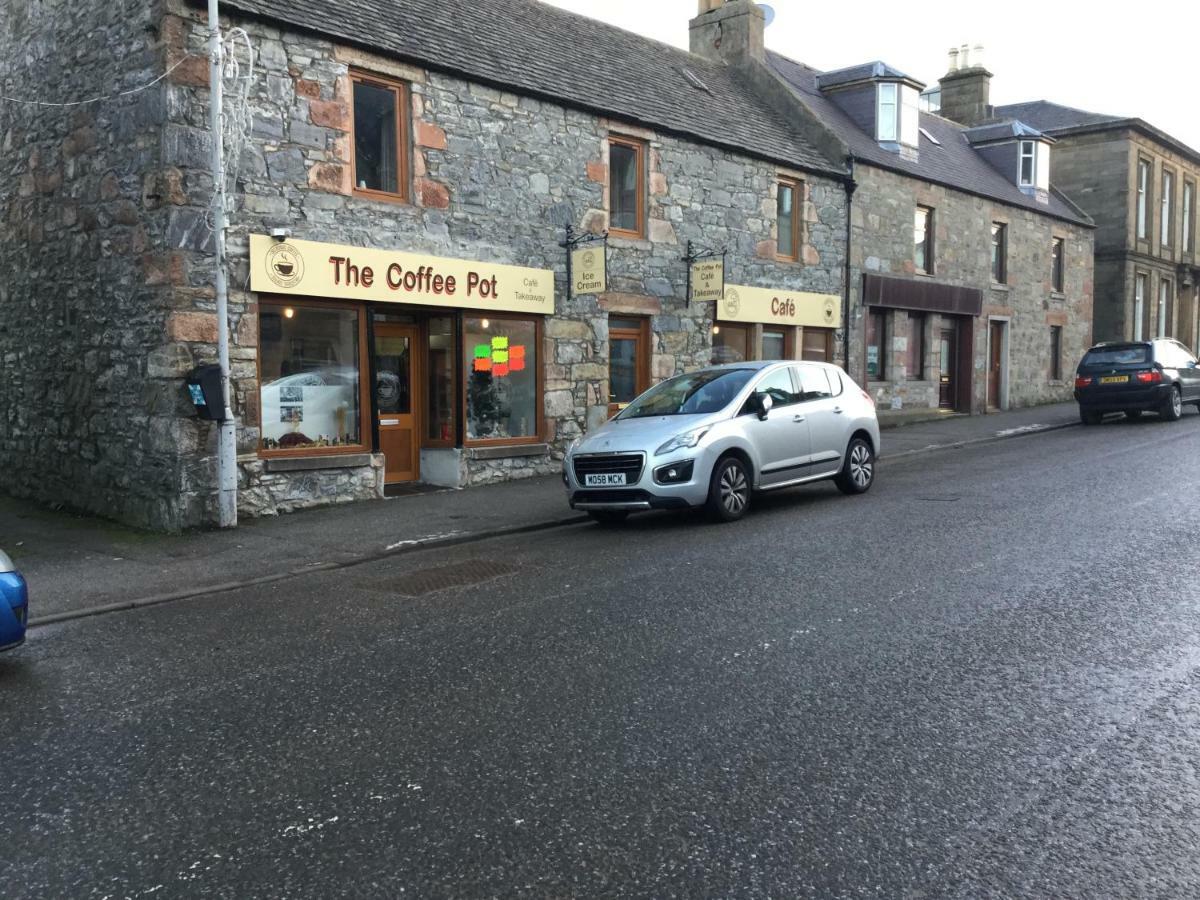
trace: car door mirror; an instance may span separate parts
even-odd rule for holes
[[[769,412],[773,406],[773,398],[768,394],[755,394],[756,401],[755,404],[759,420],[765,420]]]

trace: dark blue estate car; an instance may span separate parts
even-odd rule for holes
[[[0,651],[10,649],[24,642],[28,613],[28,592],[25,580],[16,570],[8,556],[0,550]]]
[[[1078,366],[1075,384],[1075,397],[1078,403],[1082,422],[1086,425],[1099,424],[1106,413],[1121,412],[1129,418],[1136,418],[1144,412],[1152,412],[1169,421],[1179,420],[1185,404],[1194,404],[1200,409],[1200,368],[1195,357],[1179,342],[1170,338],[1144,341],[1102,343],[1090,348]]]

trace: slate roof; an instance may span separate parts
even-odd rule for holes
[[[817,87],[818,70],[769,51],[768,63],[790,85],[821,122],[846,144],[850,153],[859,161],[1014,206],[1028,209],[1078,224],[1093,225],[1091,218],[1052,186],[1048,205],[1039,203],[988,163],[968,142],[963,126],[934,114],[920,112],[919,126],[940,143],[935,145],[924,133],[920,137],[918,159],[914,161],[884,149]]]
[[[963,133],[970,143],[974,145],[1016,138],[1033,138],[1045,141],[1049,143],[1054,143],[1054,138],[1048,136],[1024,122],[1016,119],[1006,119],[1002,121],[990,122],[965,129]]]
[[[871,78],[885,78],[906,81],[924,88],[924,84],[880,60],[868,63],[818,74],[819,85],[823,88],[828,88],[840,85],[849,84]]]
[[[1134,117],[1124,117],[1088,112],[1042,100],[995,107],[994,112],[996,116],[1015,116],[1050,134],[1078,133],[1099,131],[1118,128],[1129,128],[1140,132],[1200,164],[1200,151],[1162,131],[1144,120]]]
[[[267,0],[225,0],[225,5],[265,19],[281,22],[436,70],[676,134],[809,171],[845,175],[843,161],[826,158],[790,124],[790,116],[770,102],[733,68],[609,25],[531,0],[288,0],[284,4]],[[687,69],[704,85],[698,88],[682,70]]]

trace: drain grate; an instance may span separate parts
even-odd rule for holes
[[[474,585],[517,573],[522,568],[509,562],[490,560],[470,560],[450,565],[418,570],[404,575],[399,578],[373,582],[366,586],[374,590],[384,591],[407,597],[418,597],[444,590]]]

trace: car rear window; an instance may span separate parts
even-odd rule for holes
[[[1150,362],[1150,347],[1142,345],[1136,346],[1108,348],[1090,350],[1085,356],[1081,364],[1082,367],[1145,364]]]

